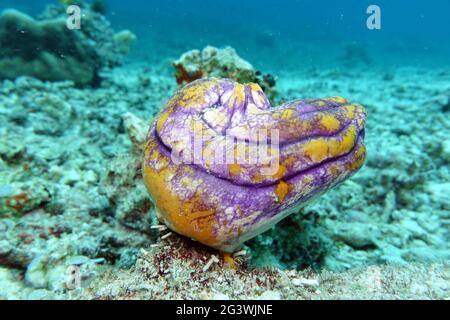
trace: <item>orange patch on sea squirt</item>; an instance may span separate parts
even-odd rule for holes
[[[321,117],[320,122],[320,124],[325,130],[330,131],[335,131],[340,128],[340,123],[338,119],[331,115],[325,114]]]
[[[241,166],[240,165],[236,163],[231,163],[233,164],[229,164],[228,167],[230,174],[233,176],[239,175],[241,170]]]
[[[157,125],[156,128],[158,133],[161,133],[162,130],[164,125],[169,117],[171,113],[171,111],[169,108],[162,113],[161,114],[157,121]]]
[[[302,147],[302,152],[311,159],[314,163],[319,163],[329,158],[337,157],[342,155],[350,151],[354,145],[356,141],[357,136],[355,127],[351,126],[344,135],[343,137],[339,138],[320,138],[311,140],[305,143]]]
[[[233,97],[234,96],[236,100],[235,100],[237,104],[241,104],[245,99],[245,86],[241,84],[237,84],[233,93]]]
[[[189,85],[184,88],[179,94],[179,99],[177,102],[180,107],[186,107],[193,108],[199,110],[202,108],[203,104],[207,101],[206,96],[207,98],[207,93],[211,90],[211,86],[217,85],[217,80],[213,79],[209,79],[201,82],[196,85]]]
[[[364,145],[362,145],[355,153],[354,158],[353,156],[353,161],[348,164],[347,166],[349,171],[355,171],[362,167],[363,163],[364,164],[366,152],[366,149]]]
[[[289,192],[290,191],[290,187],[289,184],[283,181],[280,181],[275,188],[275,193],[278,199],[278,202],[283,202],[283,201]]]
[[[331,97],[327,98],[328,101],[332,101],[338,103],[342,103],[340,104],[347,103],[348,101],[348,100],[340,96],[333,96],[335,97]]]
[[[152,196],[156,207],[162,214],[163,223],[167,224],[170,228],[176,232],[194,239],[209,246],[214,247],[219,243],[214,236],[214,228],[217,223],[215,217],[215,209],[206,207],[201,192],[197,192],[192,198],[186,201],[179,198],[172,189],[171,185],[171,181],[177,170],[172,164],[162,170],[158,171],[151,166],[146,164],[143,170],[143,176],[146,187]],[[165,157],[160,154],[159,157]]]
[[[275,179],[279,179],[283,177],[287,170],[285,166],[283,165],[279,165],[277,172],[272,176]]]

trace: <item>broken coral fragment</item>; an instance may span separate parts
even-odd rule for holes
[[[135,34],[129,30],[123,30],[114,34],[114,41],[118,48],[120,52],[124,54],[128,54],[131,46],[132,44],[136,39],[137,38]]]
[[[229,79],[221,80],[210,78],[195,81],[177,92],[169,101],[149,130],[144,153],[143,178],[157,208],[158,218],[172,230],[192,238],[211,247],[227,252],[232,252],[240,247],[243,242],[263,232],[288,215],[297,211],[311,200],[348,178],[362,166],[365,158],[364,134],[365,112],[363,107],[340,97],[288,102],[277,108],[272,108],[260,87],[255,84],[243,85]],[[247,155],[257,154],[264,145],[251,133],[251,129],[274,132],[265,151],[269,157],[249,162]],[[280,143],[274,143],[276,134]],[[229,145],[230,138],[234,143]]]
[[[185,53],[176,61],[173,64],[175,71],[176,80],[179,85],[186,84],[198,79],[210,77],[225,78],[229,78],[241,83],[247,83],[254,82],[259,84],[269,99],[273,99],[276,95],[275,86],[275,78],[269,74],[263,74],[255,69],[250,63],[240,57],[232,47],[227,47],[220,49],[210,46],[206,46],[201,52],[198,50],[192,50]]]

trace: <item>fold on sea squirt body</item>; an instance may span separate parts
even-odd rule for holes
[[[274,109],[257,83],[241,84],[229,79],[208,78],[195,81],[181,89],[173,96],[151,126],[146,140],[143,171],[144,181],[157,209],[158,219],[174,231],[225,252],[234,252],[247,240],[265,231],[286,216],[297,211],[311,200],[350,177],[363,165],[365,157],[364,128],[366,114],[364,108],[341,97],[289,101]]]

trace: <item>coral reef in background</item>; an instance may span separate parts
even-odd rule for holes
[[[82,12],[82,25],[80,30],[71,30],[67,28],[66,23],[67,16],[64,5],[49,5],[37,20],[21,12],[11,9],[3,11],[0,16],[0,79],[14,79],[23,75],[32,76],[42,80],[54,81],[71,80],[78,86],[91,85],[97,86],[100,79],[100,73],[103,69],[115,67],[121,63],[135,37],[130,31],[123,31],[115,35],[108,21],[99,13],[92,11],[85,3],[80,3]]]
[[[248,62],[240,57],[233,48],[227,47],[220,49],[211,46],[207,46],[202,51],[196,50],[192,50],[185,53],[177,60],[173,62],[176,80],[179,85],[185,84],[201,78],[213,77],[222,78],[229,78],[241,83],[248,83],[253,82],[258,84],[271,101],[276,97],[275,78],[269,74],[263,74],[257,70]]]

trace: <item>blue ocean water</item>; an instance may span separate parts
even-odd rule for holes
[[[217,1],[187,0],[135,0],[131,1],[113,0],[106,0],[108,18],[116,30],[127,28],[137,34],[138,38],[132,58],[143,61],[156,62],[172,57],[177,57],[184,51],[209,45],[220,46],[231,45],[245,58],[262,68],[272,70],[283,68],[291,69],[300,68],[306,65],[330,65],[339,64],[342,56],[356,50],[357,54],[367,56],[372,64],[381,66],[390,65],[414,65],[437,66],[450,65],[450,37],[447,17],[450,11],[450,2],[446,0],[427,1],[423,0],[408,1],[398,0],[350,0],[344,1],[316,0],[239,0]],[[1,0],[0,8],[13,7],[34,14],[40,12],[44,5],[53,1]],[[366,25],[368,5],[378,5],[381,10],[381,30],[369,30]]]

